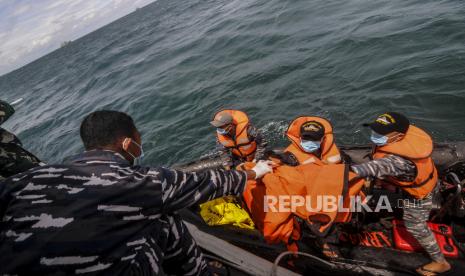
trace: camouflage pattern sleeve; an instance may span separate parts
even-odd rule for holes
[[[161,168],[158,171],[158,181],[161,181],[162,205],[163,213],[169,213],[204,202],[217,198],[229,195],[239,195],[243,192],[247,178],[246,173],[241,171],[211,170],[199,173],[187,173],[171,169]]]
[[[176,215],[172,218],[170,218],[170,235],[167,240],[167,247],[163,264],[163,269],[166,274],[171,275],[208,275],[208,267],[200,249],[179,216]]]
[[[246,179],[245,173],[241,172],[214,170],[199,174],[178,172],[170,169],[132,166],[118,153],[107,151],[88,151],[70,159],[66,165],[58,165],[38,167],[0,182],[0,275],[65,275],[85,273],[112,275],[166,275],[163,270],[179,275],[206,275],[208,271],[200,251],[175,211],[209,199],[229,194],[238,194],[243,191]]]
[[[12,134],[0,128],[0,176],[6,178],[11,176],[28,170],[34,167],[41,165],[41,161],[31,153],[22,148],[21,144],[17,138]]]
[[[351,166],[352,171],[356,173],[362,177],[373,177],[381,179],[385,177],[390,176],[396,177],[405,181],[411,181],[415,178],[416,172],[416,168],[414,164],[410,161],[399,156],[393,155],[386,155],[388,156],[378,159],[372,160],[368,162],[362,164],[356,165]]]
[[[0,100],[0,125],[13,115],[15,111],[13,107],[9,104],[5,102]]]
[[[12,133],[0,127],[0,179],[8,177],[25,171],[41,164],[39,159],[27,151],[23,149],[21,141]],[[11,105],[5,102],[0,100],[0,124],[6,121],[15,111]]]

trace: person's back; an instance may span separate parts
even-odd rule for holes
[[[122,113],[103,111],[89,115],[84,121],[81,133],[87,151],[70,159],[69,164],[37,168],[9,178],[0,184],[0,265],[0,274],[36,275],[41,274],[79,274],[87,272],[103,273],[109,275],[120,275],[135,274],[139,275],[188,274],[195,275],[209,273],[200,251],[175,211],[208,200],[230,194],[237,195],[243,191],[247,177],[252,177],[254,173],[248,172],[213,170],[202,173],[186,173],[164,168],[145,168],[132,164],[143,155],[140,136],[130,117]],[[260,178],[261,173],[254,172]]]
[[[168,249],[169,234],[173,221],[169,216],[161,215],[163,202],[157,200],[162,199],[161,190],[154,182],[176,177],[174,171],[163,169],[150,171],[144,167],[134,171],[126,160],[114,152],[94,151],[77,157],[71,165],[50,166],[34,169],[27,174],[21,174],[9,179],[3,186],[2,195],[14,195],[6,199],[2,196],[2,210],[8,207],[2,227],[6,232],[0,246],[2,272],[29,273],[46,274],[58,270],[68,273],[103,270],[110,266],[119,273],[137,269],[144,271],[155,271],[160,269],[145,266],[151,265],[151,260],[162,259],[161,253]],[[22,254],[20,259],[15,255],[7,253],[16,251],[27,248]],[[32,266],[23,267],[25,261]],[[163,247],[155,251],[152,247]]]

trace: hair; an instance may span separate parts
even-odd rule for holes
[[[132,118],[128,115],[122,112],[105,110],[94,112],[86,116],[80,127],[80,135],[86,150],[97,149],[107,146],[116,144],[120,139],[125,137],[134,138],[137,129]]]

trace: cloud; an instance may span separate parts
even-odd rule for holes
[[[14,1],[0,0],[0,75],[4,74],[20,67],[58,48],[63,41],[74,40],[127,14],[139,7],[144,6],[155,0],[115,0],[111,1],[105,0],[44,0],[40,1],[32,0]]]

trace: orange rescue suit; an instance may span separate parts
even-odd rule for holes
[[[228,135],[224,135],[217,133],[217,137],[219,142],[226,148],[231,150],[232,154],[243,159],[248,161],[252,161],[256,150],[257,146],[256,142],[250,139],[247,131],[249,126],[249,118],[244,112],[236,110],[223,110],[222,113],[225,112],[231,114],[235,128],[235,133],[234,138]]]
[[[246,205],[256,226],[263,234],[267,242],[272,243],[283,242],[287,244],[289,248],[295,248],[294,241],[300,239],[300,225],[297,221],[297,216],[311,226],[315,226],[320,233],[324,233],[334,222],[348,222],[351,218],[351,212],[345,212],[318,210],[317,196],[344,196],[343,204],[344,208],[350,207],[350,196],[363,195],[361,191],[364,181],[348,170],[345,164],[322,165],[318,164],[307,164],[294,167],[288,166],[282,166],[275,168],[274,172],[266,175],[261,181],[248,180],[243,196]],[[269,204],[271,197],[279,198],[281,196],[294,196],[296,195],[310,199],[312,211],[306,206],[300,206],[292,210],[287,210],[276,212],[269,207],[267,212],[264,207]]]
[[[319,117],[299,117],[290,124],[286,134],[289,139],[290,139],[291,143],[285,150],[285,152],[289,152],[293,154],[296,158],[299,164],[318,163],[333,164],[341,163],[341,156],[339,150],[334,142],[333,129],[329,121],[323,118]],[[304,151],[300,144],[301,140],[300,131],[301,127],[304,123],[310,121],[315,121],[323,125],[325,132],[321,145],[321,158],[317,156],[312,153],[308,153]]]
[[[414,180],[410,182],[401,181],[393,177],[387,179],[395,185],[399,186],[413,197],[421,199],[428,195],[435,187],[438,181],[438,174],[431,156],[433,151],[433,142],[431,137],[424,131],[416,126],[410,125],[408,130],[402,140],[384,146],[376,147],[373,157],[375,159],[381,158],[388,154],[391,154],[399,156],[411,161],[415,164],[417,170],[417,174]]]

